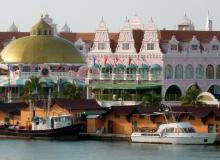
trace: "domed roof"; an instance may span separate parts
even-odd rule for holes
[[[1,52],[1,56],[5,63],[29,63],[33,64],[52,63],[75,63],[80,64],[78,63],[83,63],[83,60],[80,54],[77,49],[76,49],[72,43],[62,38],[54,36],[52,36],[51,29],[50,25],[49,25],[41,19],[37,24],[32,27],[31,36],[24,37],[13,41],[3,49],[3,51]]]

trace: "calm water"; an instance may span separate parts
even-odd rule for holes
[[[90,141],[71,141],[73,142],[65,141],[40,141],[12,140],[0,140],[0,160],[166,160],[170,159],[175,160],[209,160],[220,159],[220,146],[202,146],[194,145],[190,146],[186,145],[160,145],[140,144],[125,142],[112,142]]]

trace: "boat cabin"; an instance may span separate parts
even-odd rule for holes
[[[48,118],[34,117],[32,123],[32,130],[39,130],[54,129],[61,128],[73,125],[74,121],[73,120],[73,116],[71,115],[64,115],[60,116],[49,116]]]
[[[194,133],[196,132],[192,126],[189,122],[181,122],[179,123],[173,123],[165,124],[161,124],[158,130],[156,131],[159,133]]]

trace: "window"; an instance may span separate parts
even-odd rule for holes
[[[208,133],[215,133],[216,131],[216,126],[213,124],[208,124]]]
[[[194,77],[194,73],[193,75],[194,72],[193,67],[190,63],[189,65],[187,65],[185,72],[185,78],[188,79],[193,79]]]
[[[214,51],[218,51],[218,45],[212,45],[212,50]]]
[[[120,115],[116,113],[115,112],[115,116],[114,114],[115,118],[120,118]]]
[[[200,63],[196,68],[196,79],[203,79],[204,77],[204,69],[202,65]]]
[[[195,120],[195,117],[191,115],[189,116],[189,120]]]
[[[206,69],[206,79],[214,79],[214,69],[213,65],[209,64]]]
[[[44,30],[44,35],[47,35],[47,30]]]
[[[170,46],[170,50],[173,51],[177,51],[177,45],[174,45],[174,44]]]
[[[191,50],[195,51],[198,50],[198,45],[192,45],[191,48]]]
[[[183,66],[180,64],[178,64],[175,68],[175,79],[183,79]]]
[[[123,43],[122,45],[122,49],[125,50],[129,50],[129,43]]]
[[[139,115],[139,119],[144,119],[146,117],[143,115]]]
[[[147,50],[154,50],[154,43],[147,43]]]
[[[38,35],[41,35],[41,30],[38,30]]]
[[[83,50],[83,46],[81,46],[80,45],[79,50]]]
[[[98,43],[98,50],[104,50],[105,48],[105,44],[103,43]]]

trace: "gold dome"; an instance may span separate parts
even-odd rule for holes
[[[52,63],[66,63],[71,64],[73,63],[78,64],[83,63],[83,59],[78,51],[71,42],[62,38],[54,36],[52,36],[52,31],[51,33],[52,28],[45,22],[41,19],[37,24],[32,27],[31,36],[23,37],[11,42],[10,44],[5,47],[1,53],[1,57],[5,63],[29,63],[33,64]]]
[[[83,60],[80,54],[71,42],[61,38],[53,36],[47,36],[39,35],[37,36],[29,36],[21,38],[18,39],[12,42],[1,52],[1,56],[4,62],[7,63],[29,63],[33,64],[52,63],[83,63]]]

